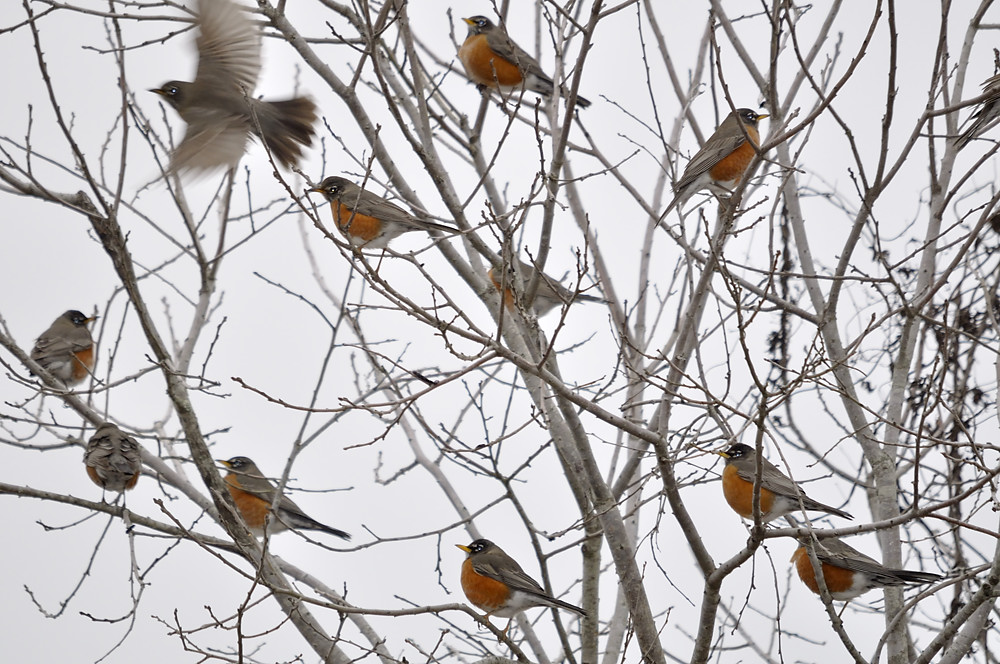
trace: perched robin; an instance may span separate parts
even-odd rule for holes
[[[32,359],[47,370],[67,388],[80,383],[92,372],[95,361],[93,339],[87,325],[97,317],[88,317],[76,310],[69,310],[56,319],[48,329],[39,336],[30,355]]]
[[[762,521],[767,522],[800,509],[800,501],[805,510],[827,512],[848,519],[853,519],[852,515],[840,509],[826,505],[807,497],[799,486],[766,459],[761,458],[760,495],[759,503]],[[753,518],[753,489],[756,472],[756,449],[738,442],[725,451],[717,453],[725,459],[725,467],[722,473],[722,485],[725,498],[732,509],[745,518]]]
[[[758,125],[759,121],[768,117],[746,108],[741,108],[729,114],[689,162],[681,177],[673,187],[675,194],[673,201],[669,204],[663,216],[676,206],[684,202],[699,190],[706,188],[729,191],[736,187],[756,153],[760,140]]]
[[[105,490],[120,493],[131,489],[136,485],[142,469],[139,444],[134,438],[126,434],[112,423],[103,423],[88,442],[84,457],[87,472],[93,482]]]
[[[572,291],[554,279],[542,273],[537,286],[533,307],[537,316],[541,316],[559,307],[568,305],[574,302],[594,302],[603,303],[607,301],[602,298]],[[509,309],[515,306],[515,295],[512,287],[515,282],[515,276],[512,269],[508,265],[508,273],[505,281],[497,278],[498,269],[494,267],[489,268],[488,275],[495,288],[499,291],[503,288],[504,298],[504,305]],[[526,289],[537,270],[532,266],[519,260],[519,268],[522,281]]]
[[[365,249],[384,249],[391,240],[407,232],[422,230],[453,234],[458,231],[454,228],[418,219],[393,203],[341,177],[332,176],[326,178],[318,185],[307,191],[321,193],[330,204],[335,224],[347,237],[351,243]]]
[[[547,97],[552,95],[554,90],[553,80],[543,72],[542,68],[534,58],[512,41],[504,29],[494,24],[486,17],[479,15],[462,19],[468,24],[468,35],[457,53],[469,79],[480,86],[485,86],[505,93],[523,86],[527,89]],[[590,106],[592,102],[577,94],[576,103],[581,109]]]
[[[958,149],[962,148],[989,128],[995,124],[1000,115],[1000,74],[986,80],[982,85],[984,95],[989,95],[982,103],[980,107],[972,116],[972,124],[956,140],[956,145]]]
[[[524,572],[520,565],[499,547],[489,540],[477,539],[467,546],[455,545],[467,553],[461,572],[461,585],[466,596],[471,603],[486,612],[485,619],[491,616],[506,617],[510,619],[503,633],[507,633],[514,615],[529,608],[542,606],[566,609],[586,617],[586,612],[581,608],[554,598],[545,592],[541,586]]]
[[[275,497],[276,487],[258,468],[250,458],[239,456],[226,460],[217,460],[230,471],[224,479],[231,497],[249,529],[256,537],[263,537],[266,522],[268,535],[292,528],[297,529],[322,531],[344,539],[350,539],[350,535],[343,531],[323,524],[306,515],[299,506],[284,494],[278,503],[276,513],[269,513]]]
[[[846,601],[879,587],[929,583],[940,580],[942,576],[931,573],[889,568],[834,537],[820,539],[818,545],[807,538],[803,538],[791,558],[803,583],[816,594],[820,594],[818,583],[806,546],[814,544],[817,559],[821,564],[824,581],[833,600]]]
[[[243,8],[229,0],[199,0],[197,23],[199,30],[196,42],[199,57],[194,82],[171,81],[152,91],[162,96],[179,114],[188,126],[183,139],[171,156],[170,171],[189,170],[202,171],[235,165],[246,150],[248,137],[252,134],[262,137],[275,160],[286,168],[293,167],[303,154],[300,145],[309,146],[317,117],[315,103],[305,96],[276,102],[252,98],[261,67],[260,32]]]

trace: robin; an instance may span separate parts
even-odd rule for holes
[[[689,162],[681,177],[674,186],[675,197],[663,214],[664,217],[673,207],[684,202],[699,190],[706,188],[729,191],[736,187],[756,153],[760,141],[758,122],[770,116],[746,108],[741,108],[730,113]]]
[[[139,444],[134,438],[126,434],[112,423],[103,423],[88,442],[84,457],[87,473],[93,482],[105,490],[120,493],[131,489],[136,485],[142,469]]]
[[[372,249],[384,249],[391,240],[407,232],[422,230],[453,234],[458,231],[454,228],[418,219],[393,203],[341,177],[332,176],[326,178],[318,185],[307,191],[321,193],[330,204],[335,224],[347,237],[350,242],[361,248]]]
[[[505,93],[523,86],[527,89],[547,97],[552,96],[554,89],[553,80],[543,72],[542,68],[534,58],[512,41],[504,29],[495,25],[486,17],[479,15],[462,19],[468,26],[468,35],[458,51],[458,55],[469,79],[480,86],[485,86]],[[577,94],[576,103],[581,109],[590,106],[592,102]]]
[[[607,301],[602,298],[573,291],[567,288],[557,281],[542,273],[537,286],[533,307],[537,316],[541,316],[561,306],[567,306],[574,302],[594,302],[603,303]],[[512,269],[508,265],[508,273],[505,281],[497,278],[499,270],[492,266],[488,272],[488,276],[498,292],[503,289],[505,307],[509,309],[515,306],[515,297],[512,288],[515,280]],[[527,287],[537,271],[533,266],[518,260],[522,283]]]
[[[269,535],[289,529],[318,530],[349,540],[351,536],[346,532],[324,525],[306,515],[299,506],[284,494],[278,503],[276,513],[269,513],[274,502],[276,487],[269,479],[265,477],[251,459],[240,455],[227,460],[217,460],[230,471],[224,479],[231,496],[249,530],[257,537],[263,537],[265,524]]]
[[[247,15],[247,10],[228,0],[199,0],[197,22],[198,64],[194,82],[170,81],[151,91],[160,95],[176,110],[188,126],[182,141],[174,150],[169,167],[171,172],[187,169],[198,171],[234,166],[245,152],[250,134],[262,137],[276,162],[287,168],[293,167],[302,156],[301,146],[309,146],[314,132],[312,125],[317,118],[315,103],[306,96],[279,101],[265,101],[252,98],[261,67],[260,32]]]
[[[876,588],[909,584],[931,583],[941,579],[940,574],[889,568],[834,537],[820,539],[818,544],[807,538],[800,539],[800,544],[791,557],[800,578],[805,585],[816,594],[820,594],[818,583],[806,546],[815,546],[816,557],[821,564],[824,581],[833,600],[847,601]]]
[[[956,148],[961,149],[995,123],[1000,116],[1000,74],[986,80],[982,85],[984,95],[989,95],[982,103],[980,108],[973,114],[971,126],[962,133],[956,141]]]
[[[852,515],[840,509],[826,505],[807,497],[802,489],[765,458],[761,458],[760,495],[759,503],[762,521],[766,523],[779,517],[800,510],[800,503],[805,510],[827,512],[848,519],[853,519]],[[753,489],[756,472],[756,449],[738,442],[725,451],[717,453],[725,459],[725,467],[722,473],[722,483],[724,495],[731,508],[745,518],[753,518]]]
[[[97,317],[88,317],[76,310],[69,310],[56,319],[48,329],[39,336],[30,355],[32,359],[43,367],[67,388],[79,384],[92,372],[95,362],[93,339],[87,325]]]
[[[514,615],[529,608],[543,606],[570,610],[586,617],[586,612],[581,608],[554,598],[545,592],[539,584],[524,572],[520,565],[493,542],[483,539],[477,539],[467,546],[455,545],[467,554],[461,569],[461,585],[466,596],[471,603],[486,612],[485,619],[489,620],[490,616],[506,617],[510,619],[502,634],[506,635]]]

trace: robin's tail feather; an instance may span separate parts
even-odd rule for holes
[[[318,117],[315,104],[309,97],[300,97],[287,100],[260,102],[253,105],[267,146],[276,161],[287,169],[293,167],[302,156],[301,146],[311,146],[314,133],[313,126]]]
[[[972,116],[972,124],[956,140],[956,147],[959,149],[963,148],[982,133],[988,125],[1000,116],[1000,111],[996,102],[986,104]]]
[[[806,510],[821,511],[836,515],[849,520],[853,520],[854,518],[851,514],[839,509],[808,498],[804,498],[803,505]]]
[[[894,585],[899,585],[905,583],[919,584],[935,582],[941,580],[943,577],[937,574],[919,571],[903,570],[892,570],[892,578],[896,580]]]
[[[548,97],[552,95],[555,87],[554,82],[546,76],[535,73],[528,79],[528,87],[538,93]],[[586,108],[591,105],[591,101],[579,94],[576,97],[576,103],[579,108]],[[570,95],[568,90],[560,85],[560,94],[567,99]]]
[[[584,617],[588,617],[585,610],[579,607],[551,597],[547,595],[543,595],[539,594],[538,597],[543,600],[547,605],[572,611]]]

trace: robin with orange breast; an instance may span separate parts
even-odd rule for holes
[[[88,475],[93,482],[105,490],[120,493],[131,489],[136,485],[142,469],[139,444],[134,438],[126,434],[114,424],[107,422],[100,426],[89,441],[84,456],[84,461]]]
[[[972,116],[972,123],[956,140],[956,146],[959,150],[994,125],[1000,117],[1000,74],[987,79],[982,85],[983,94],[987,96],[979,108]]]
[[[533,308],[537,316],[541,316],[561,306],[567,306],[575,302],[587,302],[602,303],[607,302],[603,298],[573,291],[565,287],[561,283],[542,273],[538,283],[533,304]],[[504,306],[509,309],[515,307],[516,300],[514,291],[512,287],[516,281],[512,266],[508,266],[506,276],[497,267],[491,267],[488,272],[488,277],[498,292],[502,291],[504,295]],[[518,260],[519,269],[522,282],[526,288],[537,272],[536,268],[522,261]]]
[[[482,15],[462,19],[468,26],[467,37],[459,49],[458,56],[470,80],[477,84],[506,93],[521,87],[549,98],[556,89],[553,80],[543,72],[542,68],[534,58],[512,41],[504,29]],[[577,94],[576,103],[581,109],[590,106],[592,102]]]
[[[226,460],[217,460],[230,471],[224,478],[228,490],[248,529],[257,537],[263,537],[266,529],[268,536],[288,529],[313,530],[325,532],[347,540],[351,537],[348,533],[321,523],[306,515],[299,506],[286,496],[282,495],[279,500],[275,512],[270,511],[275,499],[276,487],[258,468],[252,460],[242,455]]]
[[[77,310],[69,310],[56,319],[48,329],[39,336],[30,355],[31,359],[38,363],[67,388],[78,384],[91,374],[95,364],[94,345],[92,336],[87,326],[97,317],[88,317]]]
[[[171,156],[169,171],[176,172],[183,170],[204,171],[220,167],[234,167],[246,150],[248,139],[252,135],[262,138],[275,161],[287,169],[293,167],[302,156],[301,146],[309,146],[314,133],[313,124],[317,118],[315,102],[306,97],[275,101],[263,101],[252,97],[261,68],[260,31],[251,20],[246,9],[228,0],[199,0],[197,22],[198,64],[194,82],[170,81],[151,91],[163,97],[178,113],[187,125],[184,137]]]
[[[766,523],[787,514],[803,509],[811,511],[822,511],[848,519],[853,519],[851,514],[809,498],[801,488],[765,458],[761,458],[760,491],[759,504],[762,522]],[[757,453],[755,449],[744,444],[736,443],[726,450],[717,453],[725,459],[725,466],[722,473],[722,485],[725,498],[732,509],[744,518],[753,518],[753,490],[756,477],[756,465]]]
[[[319,185],[312,187],[307,191],[321,193],[330,204],[335,223],[353,245],[367,249],[383,249],[392,240],[406,232],[419,231],[436,231],[449,234],[457,233],[457,229],[439,224],[418,219],[393,203],[341,177],[332,176],[324,179]]]
[[[820,539],[817,543],[808,538],[803,538],[791,558],[800,579],[814,593],[821,594],[816,574],[806,546],[814,546],[817,559],[820,563],[825,584],[832,598],[838,601],[847,601],[876,588],[914,584],[932,583],[941,580],[941,575],[924,572],[889,568],[834,537]]]
[[[699,190],[708,188],[721,193],[729,193],[738,185],[755,155],[760,142],[758,125],[760,120],[770,117],[747,108],[741,108],[730,113],[689,162],[681,177],[673,187],[675,196],[661,217],[665,216],[677,205],[681,204]]]
[[[489,620],[490,616],[510,618],[503,632],[504,636],[509,629],[513,616],[529,608],[542,606],[569,610],[586,617],[586,612],[581,608],[554,598],[546,592],[538,583],[525,573],[519,564],[494,543],[485,539],[478,539],[467,545],[455,545],[467,554],[461,569],[461,585],[466,596],[471,603],[486,612],[485,619]]]

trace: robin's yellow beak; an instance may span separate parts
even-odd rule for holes
[[[320,186],[318,185],[308,189],[307,192],[323,193],[324,189]]]
[[[726,459],[727,459],[731,458],[729,454],[725,451],[717,451],[719,452],[714,452],[718,455]]]
[[[166,91],[160,88],[155,88],[157,89],[149,89],[148,91],[155,93],[162,96],[167,96],[167,95]]]
[[[463,545],[456,545],[456,547],[462,550],[467,553],[471,553],[472,549],[467,546]]]
[[[232,468],[232,464],[227,460],[217,459],[215,461],[220,464],[226,467],[227,468]]]
[[[470,25],[474,25],[475,23],[476,22],[472,19],[467,17],[463,17],[462,19],[466,24]]]
[[[767,114],[761,114],[757,116],[757,121],[759,121],[767,118],[770,116]]]

